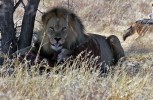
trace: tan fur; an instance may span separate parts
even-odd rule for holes
[[[126,30],[123,36],[123,40],[125,41],[127,37],[128,37],[136,33],[140,36],[137,37],[144,36],[145,34],[152,33],[153,33],[153,24],[145,24],[140,22],[136,22]]]
[[[64,8],[54,8],[46,12],[42,17],[43,27],[42,32],[39,33],[37,41],[35,44],[35,50],[39,48],[41,48],[40,55],[50,60],[56,56],[55,59],[56,61],[60,61],[65,58],[62,57],[67,57],[67,53],[69,56],[69,54],[73,56],[77,55],[84,50],[92,51],[92,54],[95,56],[99,56],[99,58],[100,58],[98,62],[100,62],[103,64],[101,66],[102,72],[106,72],[105,70],[105,66],[107,65],[111,65],[116,64],[119,59],[124,56],[124,51],[121,45],[119,40],[116,36],[112,35],[108,37],[103,36],[95,34],[85,34],[84,31],[84,27],[81,21],[75,14],[68,10]],[[59,41],[63,46],[63,48],[59,51],[58,52],[52,49],[51,46],[55,41],[55,37],[56,39],[57,37],[61,39]],[[67,30],[63,32],[61,29],[64,27],[66,27]],[[57,31],[59,32],[54,32]]]
[[[52,35],[52,38],[51,38],[47,36],[47,31],[45,31],[49,28],[46,26],[50,24],[48,21],[53,18],[60,18],[58,19],[64,22],[62,23],[66,22],[64,23],[68,22],[67,36],[66,38],[63,37],[63,33],[61,31],[61,35],[58,36],[63,39],[64,42],[63,47],[67,49],[69,49],[73,48],[73,46],[77,45],[77,41],[79,45],[79,42],[83,42],[83,40],[85,40],[84,28],[79,18],[74,14],[70,11],[66,9],[62,8],[54,8],[52,9],[47,12],[42,16],[43,27],[42,31],[43,30],[38,36],[38,41],[41,42],[42,42],[42,38],[43,39],[42,47],[43,51],[51,54],[54,51],[50,48],[50,44],[52,43],[48,42],[57,35]],[[43,38],[44,34],[45,35],[44,40]],[[52,24],[56,24],[57,23],[50,23]],[[57,34],[55,33],[49,33],[52,34]],[[57,15],[55,14],[56,12],[57,14]],[[55,10],[57,11],[54,11]]]
[[[61,31],[61,33],[60,38],[65,39],[64,43],[63,44],[63,49],[65,49],[69,51],[73,51],[72,55],[78,54],[83,50],[89,49],[89,51],[91,50],[95,56],[100,56],[100,62],[106,62],[101,66],[105,66],[105,63],[109,65],[115,64],[120,58],[124,56],[124,52],[119,40],[116,36],[111,36],[107,37],[99,35],[93,34],[85,34],[84,31],[84,27],[80,19],[72,12],[64,8],[53,8],[44,14],[42,17],[43,26],[44,26],[42,34],[39,35],[39,42],[41,42],[44,34],[45,34],[44,40],[43,43],[42,51],[47,53],[48,54],[54,54],[54,49],[53,51],[50,47],[50,40],[53,40],[51,39],[57,36],[55,35],[50,36],[52,37],[47,36],[47,30],[49,25],[50,27],[53,23],[55,25],[58,23],[55,21],[53,21],[57,18],[66,24],[65,22],[69,23],[68,24],[68,29],[66,34],[67,34],[66,38],[64,38],[64,36]],[[65,56],[66,55],[65,52],[63,52],[59,54],[59,57]],[[58,34],[56,33],[49,33],[50,34]],[[55,19],[52,21],[50,20]],[[59,58],[62,59],[64,58]],[[62,20],[63,19],[65,20]],[[45,44],[46,43],[48,44]]]

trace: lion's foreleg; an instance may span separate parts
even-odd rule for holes
[[[62,49],[60,53],[58,55],[57,62],[59,63],[66,60],[71,56],[72,53],[73,52],[67,49]]]

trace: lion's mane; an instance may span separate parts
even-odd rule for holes
[[[85,41],[86,34],[84,32],[84,26],[81,21],[80,18],[71,11],[67,9],[58,7],[54,8],[50,10],[43,14],[42,19],[42,33],[41,31],[38,37],[38,41],[41,42],[44,34],[45,34],[46,27],[48,23],[48,21],[52,18],[65,18],[63,19],[68,20],[68,33],[67,33],[68,35],[66,39],[64,44],[64,48],[68,49],[72,49],[84,41]],[[50,47],[49,44],[46,44],[44,43],[47,43],[49,40],[47,36],[45,36],[43,41],[44,41],[43,45],[44,44],[46,45],[43,46],[43,50],[48,53],[49,52],[50,52],[52,51],[48,48]]]

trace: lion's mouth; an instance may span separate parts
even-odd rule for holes
[[[51,44],[51,48],[56,51],[57,51],[61,50],[63,46],[61,45],[63,44],[57,43],[53,43],[55,44]]]

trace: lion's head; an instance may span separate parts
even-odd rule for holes
[[[39,37],[40,39],[38,40],[42,40],[43,35],[45,34],[45,36],[43,44],[46,44],[43,47],[44,50],[48,52],[49,51],[58,51],[62,49],[63,48],[70,49],[77,45],[81,42],[84,41],[85,36],[84,31],[84,27],[79,18],[72,12],[71,11],[64,8],[60,8],[56,7],[58,8],[54,8],[45,13],[42,17],[43,29],[43,31]]]

